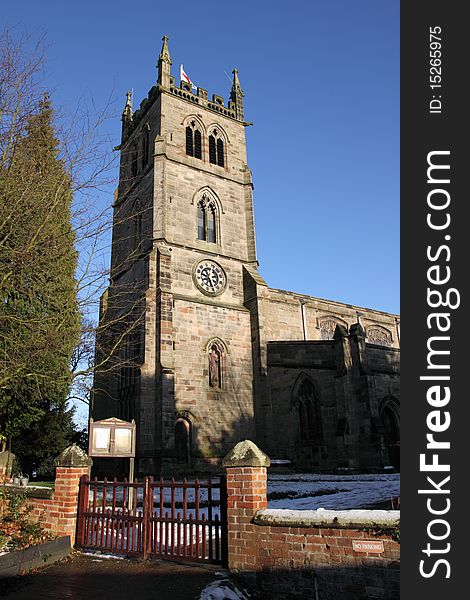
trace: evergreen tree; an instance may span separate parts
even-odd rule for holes
[[[58,142],[53,125],[53,114],[49,100],[45,97],[36,113],[28,117],[25,133],[16,142],[7,160],[0,164],[0,435],[13,441],[13,450],[22,448],[20,437],[28,430],[29,445],[34,444],[31,434],[36,431],[39,439],[41,432],[40,422],[46,423],[48,418],[68,431],[71,419],[67,418],[66,401],[71,379],[69,367],[70,358],[79,336],[80,318],[77,304],[75,275],[77,256],[74,246],[74,235],[70,221],[72,197],[71,180],[59,156]],[[47,444],[47,435],[42,445]]]

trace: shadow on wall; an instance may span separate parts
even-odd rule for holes
[[[336,600],[340,597],[344,600],[398,600],[400,596],[400,567],[398,561],[382,567],[377,567],[373,560],[365,561],[361,567],[333,566],[307,566],[301,569],[291,569],[285,568],[265,570],[257,573],[249,572],[239,572],[236,577],[242,586],[251,592],[253,596],[261,600]]]
[[[175,411],[173,448],[166,448],[164,456],[174,459],[179,468],[191,467],[204,471],[220,470],[219,462],[235,444],[245,439],[255,439],[255,422],[251,398],[252,392],[245,378],[238,378],[234,375],[235,369],[224,367],[220,378],[216,378],[222,385],[210,385],[209,364],[207,370],[202,371],[202,380],[196,381],[198,393],[202,389],[205,396],[204,405],[198,406],[180,404]]]

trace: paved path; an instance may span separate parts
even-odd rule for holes
[[[124,559],[105,559],[94,556],[76,555],[70,560],[47,568],[33,575],[28,575],[14,581],[11,585],[10,590],[0,587],[0,597],[10,600],[165,600],[198,600],[201,591],[208,583],[216,578],[214,574],[217,569],[210,566],[181,565],[167,561],[143,561]]]

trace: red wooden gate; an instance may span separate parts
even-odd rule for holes
[[[151,556],[189,562],[198,561],[226,564],[226,491],[224,478],[206,481],[164,480],[154,481],[147,477],[143,482],[109,481],[90,480],[84,475],[80,482],[76,547],[122,554],[147,557]]]

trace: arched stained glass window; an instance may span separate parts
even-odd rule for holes
[[[199,202],[197,206],[198,222],[198,240],[206,240],[206,210],[205,206],[203,202]]]
[[[320,405],[316,395],[313,383],[309,378],[305,377],[298,386],[296,393],[295,402],[296,402],[299,422],[300,441],[321,441],[322,437],[322,429]]]
[[[209,205],[207,211],[207,241],[214,243],[216,242],[216,224],[215,205]]]

